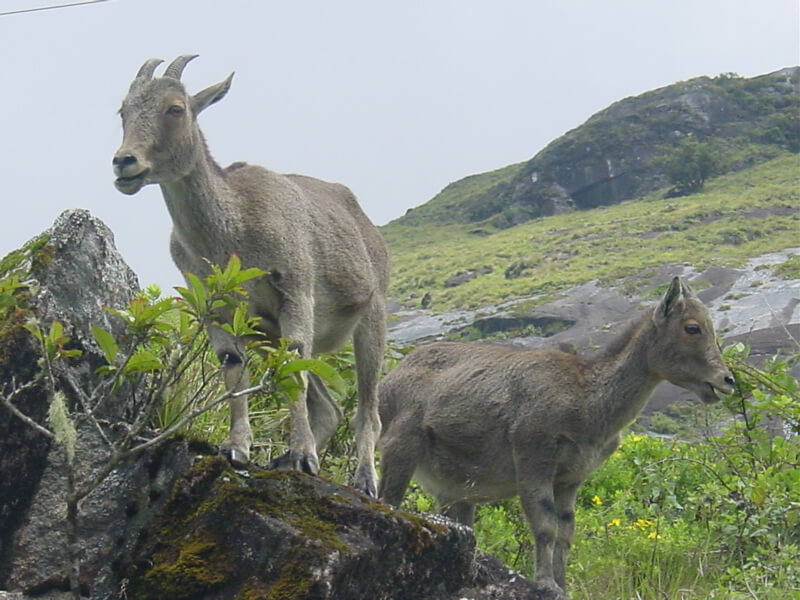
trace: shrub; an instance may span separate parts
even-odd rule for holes
[[[687,137],[682,140],[674,150],[662,155],[655,161],[663,170],[669,182],[673,187],[668,193],[668,197],[688,195],[701,190],[706,180],[716,172],[718,165],[711,148],[708,143],[698,141],[692,137]]]

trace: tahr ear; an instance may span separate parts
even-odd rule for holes
[[[653,312],[653,320],[656,325],[662,325],[674,311],[682,311],[685,304],[683,299],[695,296],[692,290],[676,276],[673,279],[667,291]]]
[[[696,298],[696,295],[689,285],[682,280],[680,282],[682,293],[685,298]]]
[[[231,73],[226,79],[203,90],[195,94],[191,99],[192,110],[195,115],[199,114],[203,110],[212,104],[217,102],[223,98],[229,91],[234,73]]]

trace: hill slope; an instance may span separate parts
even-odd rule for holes
[[[423,226],[434,223],[470,223],[499,228],[510,227],[538,217],[614,204],[667,186],[665,170],[660,158],[669,155],[684,140],[691,138],[705,143],[714,155],[718,173],[739,170],[775,156],[783,149],[800,150],[800,67],[792,67],[767,75],[746,79],[730,74],[692,79],[619,101],[588,119],[585,123],[554,141],[530,160],[485,174],[471,176],[449,185],[427,204],[413,209],[390,225]]]
[[[785,151],[770,161],[707,181],[704,191],[687,197],[664,199],[663,189],[620,204],[542,218],[504,230],[476,229],[474,224],[442,223],[405,225],[397,221],[382,229],[392,253],[393,270],[390,296],[403,304],[416,306],[427,293],[432,311],[483,307],[511,299],[557,293],[590,280],[611,281],[668,263],[684,263],[700,268],[714,265],[739,266],[749,257],[797,246],[800,239],[800,155]]]

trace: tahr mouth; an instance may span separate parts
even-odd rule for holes
[[[705,392],[702,397],[703,402],[708,403],[714,403],[719,401],[719,397],[717,393],[717,388],[713,384],[706,382],[705,385]]]
[[[732,387],[726,386],[724,389],[709,382],[704,382],[702,389],[701,400],[705,403],[709,404],[717,402],[720,400],[719,393],[726,395],[730,394],[732,391]]]
[[[126,194],[133,194],[139,191],[145,183],[146,176],[149,174],[149,169],[146,169],[141,172],[133,176],[125,177],[119,176],[114,183],[118,190]]]

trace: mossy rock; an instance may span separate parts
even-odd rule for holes
[[[469,580],[474,544],[472,533],[466,528],[444,521],[440,523],[392,509],[344,486],[299,473],[252,468],[245,472],[234,470],[224,459],[204,456],[175,485],[171,498],[141,541],[134,561],[124,572],[128,596],[143,600],[170,598],[174,600],[200,598],[293,600],[335,598],[426,598],[436,590],[455,592]]]

